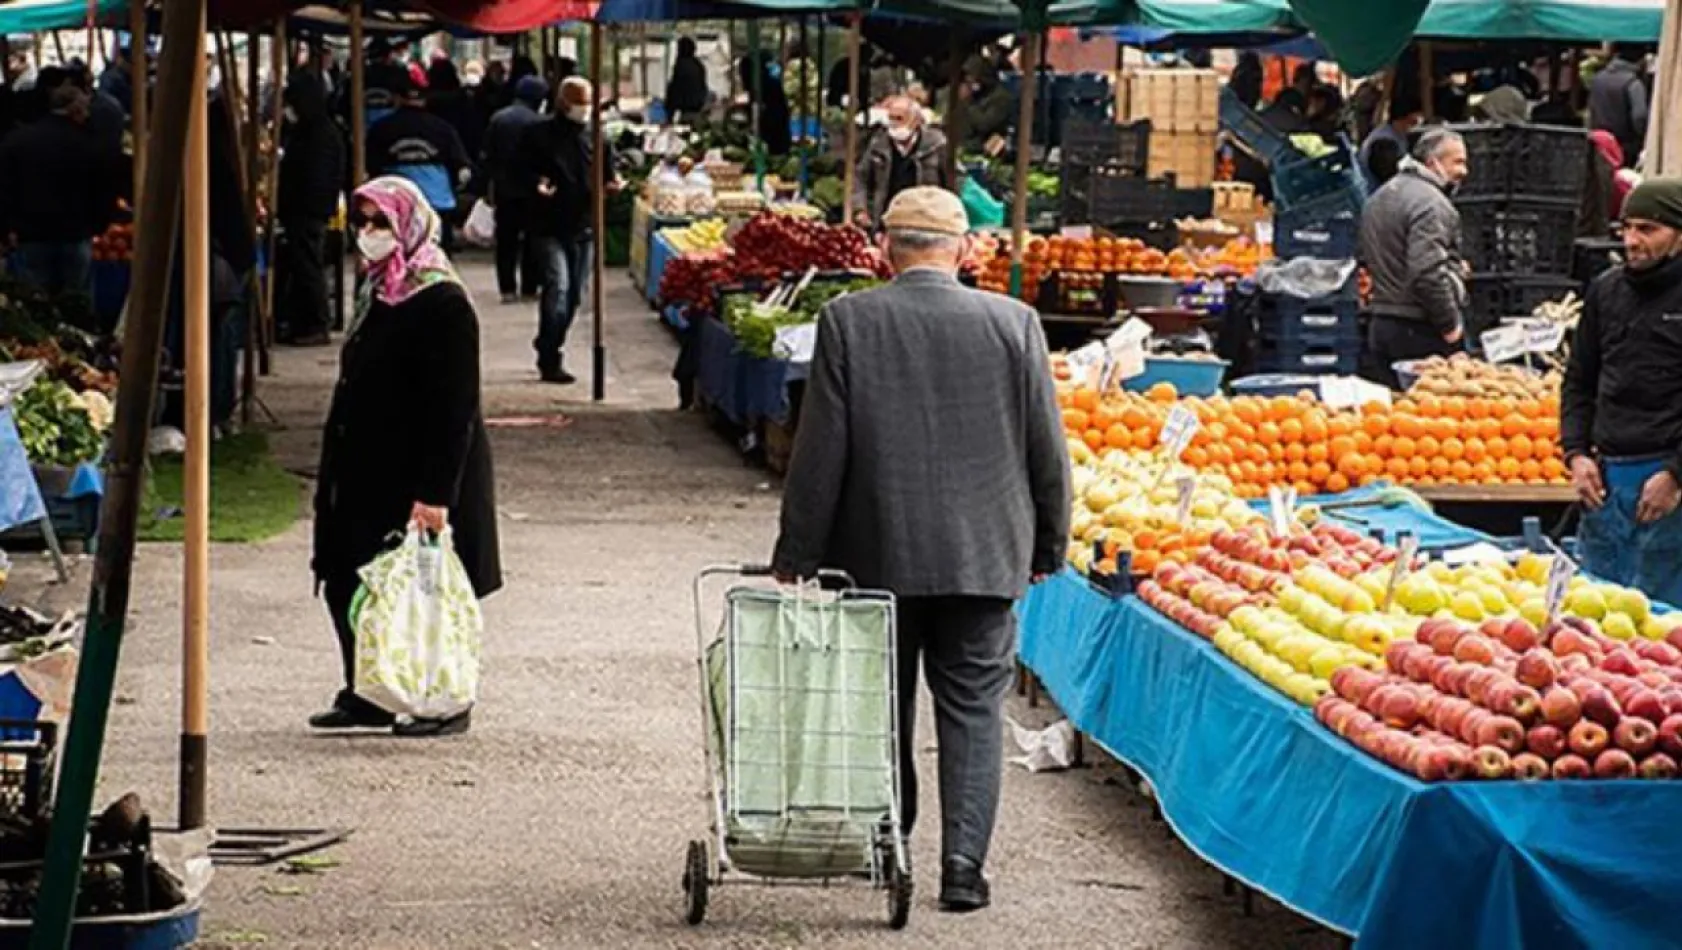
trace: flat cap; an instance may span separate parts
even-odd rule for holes
[[[942,188],[930,186],[920,186],[904,190],[892,199],[882,219],[884,226],[889,230],[914,230],[960,236],[968,232],[968,218],[962,203],[955,194]]]

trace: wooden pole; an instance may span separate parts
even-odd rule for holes
[[[846,100],[845,152],[843,170],[843,198],[844,220],[850,221],[854,218],[853,203],[856,186],[856,165],[859,133],[857,120],[862,106],[858,92],[860,72],[862,13],[854,12],[851,17],[848,40],[848,82]]]
[[[1027,225],[1027,182],[1031,156],[1034,109],[1041,34],[1025,31],[1022,35],[1021,64],[1021,84],[1014,177],[1012,217],[1012,237],[1010,286],[1012,295],[1020,295],[1022,288],[1022,274]]]
[[[269,139],[271,160],[268,165],[265,193],[267,211],[265,241],[266,259],[269,263],[263,289],[263,305],[260,312],[263,318],[260,361],[264,376],[269,372],[269,344],[273,338],[272,322],[276,281],[275,257],[276,253],[278,183],[279,171],[279,143],[283,111],[277,104],[270,117]],[[288,71],[286,18],[280,16],[275,22],[271,46],[271,75],[277,91],[284,88]]]
[[[260,97],[256,92],[260,84],[260,65],[261,33],[253,28],[248,34],[248,48],[246,66],[246,89],[253,91],[245,99],[246,113],[243,128],[245,179],[247,185],[244,195],[248,226],[253,236],[257,233],[258,211],[258,183],[262,166],[260,150]],[[247,282],[253,305],[247,309],[245,340],[241,355],[242,363],[240,408],[242,427],[250,428],[256,401],[256,380],[263,367],[259,366],[259,353],[268,354],[264,345],[264,327],[270,322],[265,312],[259,276],[254,272]],[[276,108],[281,107],[277,98]]]
[[[133,199],[130,207],[139,208],[145,176],[145,156],[149,109],[147,55],[147,5],[139,0],[130,3],[130,55],[132,98],[131,109],[131,135],[133,155]]]
[[[605,193],[608,174],[601,105],[603,99],[601,86],[603,57],[601,24],[592,22],[590,51],[592,96],[591,129],[593,148],[591,195],[593,218],[593,241],[591,294],[593,323],[592,332],[592,400],[599,402],[605,398],[606,352],[604,324]],[[616,83],[617,62],[610,75]]]
[[[968,30],[960,25],[952,28],[949,39],[949,46],[947,112],[944,124],[947,140],[947,147],[943,159],[948,186],[957,190],[957,157],[964,137],[963,114],[964,101],[960,91],[964,77],[963,69],[965,53],[968,47]]]
[[[49,837],[46,864],[29,944],[32,950],[62,950],[68,945],[82,871],[82,862],[128,607],[147,440],[151,428],[171,265],[182,192],[187,115],[183,108],[160,109],[153,132],[138,229],[147,239],[137,245],[129,312],[134,317],[125,321],[120,377],[112,439],[108,450],[99,539],[90,588],[87,622],[72,704],[75,711],[66,733]],[[179,0],[164,5],[163,36],[157,95],[160,102],[183,103],[189,100],[204,62],[204,0]]]
[[[182,713],[180,764],[179,825],[186,830],[205,825],[208,716],[208,625],[209,461],[210,283],[208,141],[208,112],[207,65],[201,62],[187,107],[189,113],[182,226],[185,353],[185,398],[184,421],[186,448],[183,465],[184,547]]]
[[[363,36],[363,9],[362,0],[349,0],[349,37],[351,64],[351,105],[352,190],[364,183],[367,176],[366,153],[366,101],[365,55]]]

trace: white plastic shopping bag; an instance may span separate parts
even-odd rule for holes
[[[477,699],[483,619],[466,570],[453,550],[452,534],[448,527],[432,541],[417,527],[411,526],[399,547],[381,554],[359,571],[363,583],[352,605],[349,618],[356,635],[355,694],[394,714],[422,718],[448,718],[468,710]]]
[[[468,243],[481,247],[489,247],[494,244],[496,227],[493,207],[483,199],[476,200],[462,229],[462,236]]]

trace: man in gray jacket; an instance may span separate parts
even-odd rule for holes
[[[921,186],[900,193],[883,217],[898,278],[886,287],[838,298],[823,310],[785,493],[773,569],[785,581],[812,576],[820,566],[844,569],[865,587],[887,589],[898,596],[901,807],[906,834],[915,820],[917,797],[912,738],[919,657],[934,701],[938,737],[943,869],[940,905],[948,911],[976,910],[990,903],[983,873],[999,799],[1004,703],[1015,645],[1013,603],[1033,581],[1061,568],[1070,516],[1068,460],[1044,338],[1034,310],[1007,298],[964,288],[955,280],[968,220],[957,197],[941,189]]]
[[[921,186],[950,187],[944,159],[948,141],[941,130],[926,126],[922,108],[907,95],[896,95],[887,99],[885,104],[888,120],[886,127],[875,131],[865,149],[858,166],[859,187],[854,197],[854,223],[873,231],[881,229],[883,215],[895,196],[906,189]]]
[[[1400,388],[1392,363],[1450,353],[1460,345],[1464,332],[1466,266],[1460,254],[1461,216],[1448,196],[1468,174],[1467,151],[1461,135],[1440,126],[1423,133],[1412,157],[1404,161],[1398,173],[1367,200],[1362,216],[1359,241],[1360,257],[1371,278],[1368,333],[1361,361],[1361,376],[1394,389]]]

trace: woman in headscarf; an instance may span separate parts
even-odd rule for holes
[[[438,243],[440,222],[419,190],[407,180],[388,176],[368,182],[353,194],[362,282],[341,356],[339,377],[324,432],[315,504],[313,574],[326,600],[339,640],[344,685],[330,709],[311,718],[311,727],[326,729],[392,727],[399,736],[431,736],[465,731],[471,711],[450,719],[402,721],[354,694],[355,637],[348,618],[359,570],[387,547],[387,538],[413,524],[434,533],[451,527],[454,545],[478,597],[484,598],[501,586],[492,461],[481,409],[478,320],[469,296]]]

